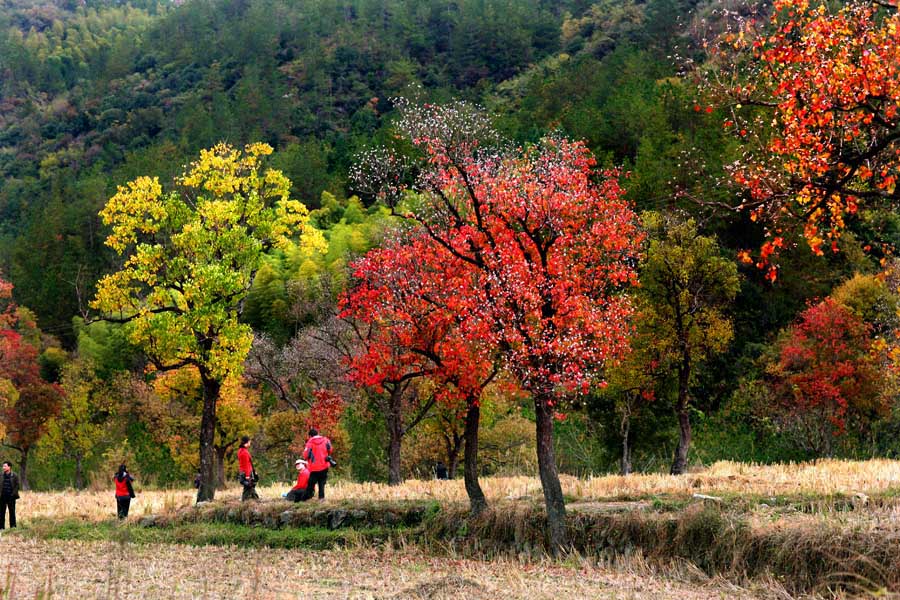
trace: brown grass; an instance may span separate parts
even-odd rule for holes
[[[656,576],[639,558],[615,565],[613,569],[573,560],[570,565],[523,563],[510,560],[476,561],[454,558],[434,558],[412,549],[393,550],[366,548],[315,552],[227,547],[189,547],[177,545],[141,545],[55,540],[29,540],[8,536],[0,539],[0,584],[5,581],[0,597],[25,598],[253,598],[261,600],[288,598],[417,598],[474,600],[500,598],[521,599],[594,598],[612,600],[655,598],[690,600],[721,598],[786,598],[777,586],[765,587],[753,593],[726,583],[707,579],[688,568],[679,568],[669,577]]]
[[[586,501],[665,494],[686,497],[695,493],[714,494],[732,493],[765,496],[805,494],[809,495],[850,494],[858,492],[876,494],[900,487],[900,461],[885,460],[853,461],[824,460],[813,463],[761,466],[730,462],[718,462],[706,469],[681,476],[654,474],[624,476],[610,475],[582,479],[562,476],[563,491],[569,497]],[[433,500],[464,503],[467,499],[462,481],[429,481],[411,480],[395,487],[379,484],[338,481],[328,483],[327,495],[330,500]],[[17,507],[22,519],[41,517],[76,517],[89,520],[107,519],[115,514],[113,491],[103,492],[25,492]],[[131,514],[138,516],[169,511],[194,504],[195,492],[190,489],[166,490],[139,490],[137,498],[132,502]],[[541,488],[537,477],[484,477],[482,484],[489,501],[525,498],[541,499]],[[262,499],[275,499],[290,486],[286,484],[259,488]],[[217,493],[217,499],[233,499],[239,497],[240,489],[232,488]]]

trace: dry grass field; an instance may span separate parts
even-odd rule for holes
[[[258,600],[297,598],[351,598],[466,599],[528,599],[595,598],[599,600],[649,599],[653,598],[678,600],[773,598],[786,597],[777,587],[757,586],[752,592],[723,582],[710,580],[684,567],[665,577],[655,574],[638,560],[613,568],[582,564],[528,564],[510,561],[479,561],[430,557],[412,549],[392,550],[365,548],[324,551],[253,549],[230,547],[191,547],[176,545],[121,545],[116,543],[51,540],[26,540],[13,535],[0,538],[0,598],[157,599],[215,599],[252,598]]]
[[[120,528],[112,521],[115,509],[112,491],[24,492],[18,504],[21,533],[0,535],[0,600],[12,598],[452,598],[586,598],[611,599],[791,598],[786,589],[844,598],[847,587],[832,587],[830,578],[846,571],[877,578],[862,580],[864,589],[885,595],[899,589],[895,575],[878,571],[899,564],[893,550],[900,539],[900,505],[893,498],[848,511],[824,500],[822,510],[802,508],[834,494],[881,496],[900,491],[900,461],[872,460],[762,466],[723,462],[678,478],[659,474],[562,479],[563,489],[582,516],[620,504],[627,512],[607,519],[617,533],[629,528],[643,540],[639,551],[565,558],[551,562],[532,552],[499,554],[508,558],[478,561],[454,542],[444,542],[436,556],[404,537],[399,542],[349,536],[345,546],[328,542],[318,546],[247,543],[240,537],[259,524],[217,525],[233,537],[209,543],[242,545],[179,545],[190,539],[176,535],[138,540],[118,535],[148,530],[142,527]],[[465,514],[466,497],[462,481],[409,481],[398,487],[338,481],[329,482],[326,509],[344,501],[434,500],[456,506],[445,515]],[[487,477],[481,481],[489,500],[503,507],[540,507],[542,496],[537,477]],[[194,490],[138,490],[130,521],[135,524],[144,514],[172,514],[194,504]],[[227,509],[217,501],[236,501],[241,491],[235,487],[218,493],[216,502],[206,512]],[[43,531],[75,522],[82,529],[79,535],[48,535]],[[258,489],[263,500],[277,500],[290,483]],[[674,518],[681,533],[661,546],[651,541],[669,531]],[[704,512],[707,500],[690,499],[694,493],[722,497],[711,513]],[[501,527],[506,517],[505,508],[481,526]],[[627,511],[636,505],[683,507],[674,509]],[[658,497],[661,503],[617,501]],[[687,542],[695,534],[702,549],[696,551]],[[751,549],[765,545],[766,556],[756,556]],[[680,551],[669,551],[669,543],[682,542]],[[824,561],[833,566],[804,571]],[[769,502],[771,495],[795,500]],[[266,509],[280,515],[276,503]]]
[[[580,501],[604,500],[655,495],[689,496],[693,494],[750,494],[758,496],[852,494],[856,493],[877,494],[894,488],[900,490],[900,461],[891,460],[849,461],[824,460],[813,463],[761,466],[730,462],[718,462],[704,470],[680,476],[658,474],[610,475],[581,479],[565,476],[561,479],[565,495]],[[113,491],[25,492],[18,505],[19,518],[24,522],[37,517],[76,517],[89,520],[109,519],[115,512]],[[462,479],[451,481],[427,481],[411,480],[395,487],[372,483],[328,482],[327,493],[329,500],[392,500],[425,499],[463,503],[467,501]],[[131,514],[138,517],[146,514],[166,512],[194,504],[195,492],[189,489],[163,490],[143,490],[138,486],[138,496],[132,503]],[[488,500],[528,498],[541,499],[541,488],[537,477],[495,477],[481,479]],[[291,486],[286,484],[259,488],[261,499],[276,499]],[[234,487],[216,494],[219,499],[239,498],[240,490]]]

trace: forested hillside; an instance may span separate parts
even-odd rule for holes
[[[900,241],[900,221],[891,210],[863,207],[849,224],[839,251],[816,256],[796,232],[785,231],[777,281],[738,255],[768,240],[764,225],[747,212],[729,210],[749,194],[731,181],[728,168],[746,153],[724,110],[704,99],[693,68],[707,60],[704,41],[722,33],[722,3],[700,0],[302,0],[68,1],[0,0],[0,275],[11,283],[20,328],[40,339],[42,378],[68,391],[60,413],[46,415],[47,425],[26,441],[9,442],[24,455],[37,451],[36,485],[83,484],[85,474],[113,463],[124,452],[161,481],[185,480],[195,472],[197,441],[178,432],[199,425],[197,374],[177,372],[141,379],[148,362],[116,325],[84,322],[101,277],[121,267],[124,260],[103,243],[109,232],[98,214],[120,186],[142,175],[157,175],[165,188],[207,147],[265,142],[275,150],[267,161],[291,180],[291,194],[310,209],[309,222],[322,238],[316,248],[300,240],[264,256],[241,318],[258,333],[243,379],[224,385],[217,443],[220,468],[233,457],[238,432],[257,431],[266,444],[259,463],[283,471],[304,413],[323,400],[321,388],[332,381],[309,327],[324,326],[348,277],[347,264],[396,232],[388,208],[353,185],[349,175],[360,154],[378,145],[398,145],[396,97],[437,104],[465,100],[486,107],[499,133],[518,143],[535,143],[551,131],[586,143],[602,167],[621,167],[623,192],[644,224],[651,255],[642,266],[650,274],[637,302],[646,318],[637,324],[634,361],[606,374],[609,385],[583,397],[557,422],[559,466],[565,472],[582,473],[618,468],[624,444],[630,468],[665,469],[679,437],[673,407],[682,392],[693,400],[677,409],[694,420],[698,459],[785,460],[828,454],[897,454],[900,419],[891,385],[876,378],[874,362],[857,367],[869,377],[852,392],[867,395],[834,418],[817,416],[837,429],[797,422],[771,407],[792,395],[789,355],[827,322],[841,328],[860,363],[896,329],[897,288],[888,249]],[[693,299],[708,304],[708,319],[682,337],[696,336],[690,377],[678,381],[676,351],[662,343],[674,328],[665,315],[667,277],[688,281],[706,267],[716,275],[721,297]],[[497,471],[526,464],[534,443],[520,396],[501,387],[483,407],[485,469]],[[454,412],[428,400],[428,385],[410,402],[410,441],[401,465],[406,474],[421,473],[428,463],[460,454],[462,431]],[[339,435],[355,477],[386,477],[387,427],[378,416],[385,412],[372,394],[368,405],[347,408]],[[828,370],[829,356],[816,356],[811,370]],[[675,261],[686,270],[674,276],[668,270]]]

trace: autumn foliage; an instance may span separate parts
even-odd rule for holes
[[[502,143],[484,115],[467,103],[416,106],[401,100],[399,129],[423,155],[413,187],[418,196],[401,204],[405,161],[382,151],[371,152],[352,175],[361,189],[370,184],[420,231],[428,253],[436,257],[433,276],[445,295],[447,308],[458,320],[462,337],[495,350],[503,364],[533,398],[535,405],[539,468],[545,496],[552,545],[564,544],[563,518],[565,512],[553,448],[553,416],[562,408],[565,400],[601,381],[601,367],[623,355],[627,348],[631,302],[623,291],[636,283],[636,259],[641,236],[615,171],[595,172],[596,162],[584,144],[553,137],[524,148]]]
[[[787,331],[777,346],[777,360],[769,368],[779,412],[783,415],[789,428],[799,430],[803,442],[813,450],[824,452],[831,446],[826,436],[842,436],[851,424],[864,424],[870,418],[887,411],[886,399],[881,393],[884,381],[878,362],[878,356],[873,350],[868,326],[844,307],[829,298],[806,309],[796,324]]]
[[[18,311],[11,298],[12,286],[0,278],[0,350],[0,416],[6,435],[6,445],[19,451],[21,455],[20,470],[23,486],[27,488],[27,460],[29,452],[45,432],[50,419],[59,411],[62,391],[58,385],[46,382],[41,376],[39,361],[39,348],[26,339],[16,329],[19,324]]]
[[[791,229],[801,230],[812,251],[820,255],[824,248],[835,250],[849,218],[866,208],[900,199],[897,183],[900,170],[900,15],[886,3],[857,1],[833,6],[807,0],[776,0],[769,19],[745,19],[719,38],[712,49],[713,67],[708,73],[712,89],[726,105],[730,116],[724,125],[742,141],[746,155],[732,166],[732,176],[750,195],[740,207],[749,210],[752,219],[766,222],[768,238],[755,261],[775,279],[774,259]],[[748,254],[742,255],[747,263],[755,260]]]

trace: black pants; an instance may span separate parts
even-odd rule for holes
[[[117,508],[117,515],[119,519],[123,519],[127,517],[129,512],[131,498],[127,496],[116,496]]]
[[[255,488],[255,484],[250,485],[245,485],[243,488],[242,497],[242,501],[255,500],[260,500]]]
[[[308,499],[313,497],[315,485],[318,483],[318,499],[324,499],[325,495],[324,490],[327,479],[328,469],[311,472],[306,493]]]
[[[286,499],[293,502],[299,502],[309,500],[308,489],[309,488],[297,490],[298,489],[292,489],[287,493]]]
[[[0,518],[0,529],[4,529],[6,521],[6,513],[8,508],[9,514],[9,521],[11,529],[16,527],[16,512],[15,514],[16,498],[0,497],[0,511],[2,511],[2,518]]]

